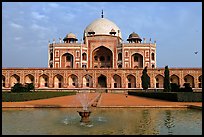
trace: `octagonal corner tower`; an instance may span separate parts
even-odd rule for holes
[[[99,18],[95,20],[86,27],[84,31],[84,37],[88,36],[92,34],[94,34],[94,36],[101,35],[111,35],[118,36],[121,40],[122,38],[122,37],[120,29],[116,24],[109,20],[105,18]]]

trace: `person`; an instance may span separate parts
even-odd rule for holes
[[[127,98],[128,97],[128,93],[126,91],[125,93],[125,97]]]

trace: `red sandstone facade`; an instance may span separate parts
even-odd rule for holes
[[[132,89],[141,88],[141,77],[143,68],[147,66],[151,83],[149,88],[163,88],[164,68],[156,68],[156,42],[152,43],[150,40],[148,44],[145,39],[142,40],[137,33],[131,33],[127,39],[128,43],[123,41],[120,29],[111,21],[102,17],[94,21],[89,25],[88,25],[84,31],[83,42],[77,42],[78,40],[76,36],[72,33],[67,34],[62,43],[62,39],[60,39],[58,43],[54,40],[48,46],[48,68],[2,68],[2,89],[10,89],[15,83],[19,82],[24,84],[27,83],[34,83],[36,89],[47,89],[45,88],[54,89],[93,89],[97,88],[120,89]],[[170,77],[171,82],[179,84],[181,87],[185,82],[190,83],[192,88],[202,88],[202,68],[170,68]]]
[[[123,89],[127,88],[131,89],[138,88],[142,88],[141,83],[142,69],[109,69],[105,68],[99,69],[69,69],[63,68],[59,69],[51,68],[21,68],[23,69],[15,68],[3,68],[2,73],[2,88],[11,88],[14,84],[18,82],[23,83],[31,83],[31,82],[35,84],[35,88],[66,88],[70,89],[77,88],[85,88],[89,89],[94,88],[110,88],[114,89],[123,88]],[[190,84],[193,88],[202,88],[202,70],[198,68],[170,68],[170,74],[171,82],[176,83],[182,86],[186,82]],[[151,83],[150,88],[163,88],[164,68],[159,68],[155,69],[148,69],[148,74],[150,77]]]

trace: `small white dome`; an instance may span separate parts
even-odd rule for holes
[[[86,36],[88,35],[88,32],[95,32],[94,36],[95,35],[110,35],[110,32],[114,30],[116,32],[115,36],[119,36],[122,40],[121,32],[119,28],[116,24],[109,20],[105,18],[100,18],[95,20],[90,24],[88,25],[84,31],[85,34],[83,35]]]

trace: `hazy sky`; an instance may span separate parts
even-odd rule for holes
[[[76,34],[78,40],[82,39],[84,29],[94,20],[101,17],[101,10],[103,9],[104,13],[104,17],[114,22],[121,30],[123,40],[126,41],[130,33],[135,32],[142,38],[146,38],[148,42],[149,39],[156,40],[157,44],[157,67],[163,67],[167,65],[170,67],[202,67],[202,2],[126,2],[55,2],[4,2],[2,5],[2,67],[48,67],[48,41],[52,41],[54,37],[58,41],[59,37],[63,38],[70,32]],[[193,53],[198,50],[198,54]]]

